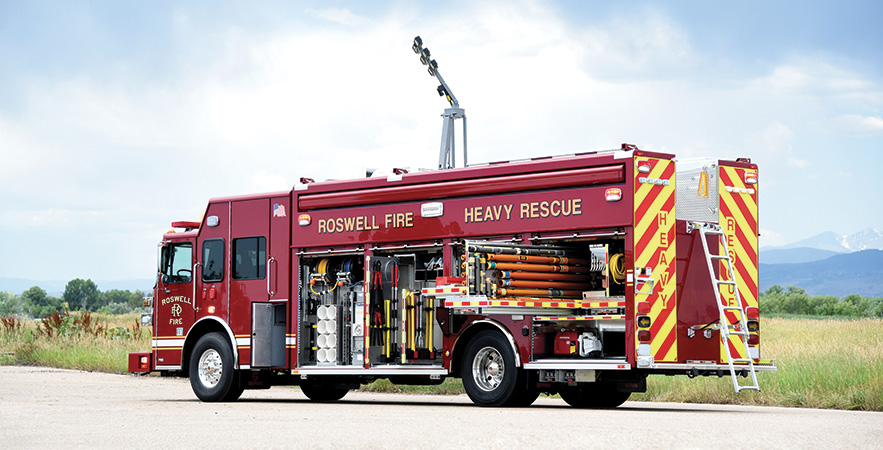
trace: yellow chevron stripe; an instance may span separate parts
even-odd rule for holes
[[[639,159],[635,159],[636,179],[641,177],[658,178],[662,176],[669,164],[674,164],[670,161],[652,158],[639,158],[643,160],[653,161],[654,163],[650,173],[646,174],[641,174],[637,172],[637,162]],[[644,199],[654,186],[649,184],[640,184],[638,190],[635,195],[637,198]]]
[[[723,181],[719,185],[719,197],[722,204],[726,205],[732,215],[725,215],[722,207],[719,218],[728,245],[735,272],[735,278],[739,292],[743,304],[738,306],[758,306],[757,294],[748,288],[749,281],[757,288],[758,278],[757,261],[750,258],[748,250],[757,255],[757,236],[751,233],[751,225],[757,223],[757,204],[751,195],[742,193],[726,192],[726,186]],[[726,174],[733,187],[757,189],[757,185],[746,185],[737,168],[724,166],[720,166],[720,171]],[[741,337],[734,336],[729,339],[735,351],[733,357],[745,358]],[[721,286],[722,297],[729,304],[735,303],[735,294],[730,291],[731,287]],[[747,216],[739,207],[735,199],[737,197],[746,204]],[[737,237],[736,230],[742,229],[747,242],[740,241]],[[726,353],[722,341],[720,351],[721,362],[726,362]],[[745,266],[743,270],[739,268],[739,264]],[[735,230],[730,228],[731,220]],[[747,248],[742,246],[747,243]]]
[[[673,187],[672,188],[664,190],[662,194],[657,197],[651,205],[647,212],[636,225],[636,233],[640,234],[647,231],[654,223],[658,218],[657,216],[662,210],[663,205],[670,200],[675,194]],[[672,217],[668,219],[668,225],[671,225],[676,218]],[[638,203],[636,199],[636,207]]]
[[[673,171],[668,186],[659,186],[641,183],[636,192],[634,201],[635,215],[634,242],[636,247],[634,251],[634,265],[638,267],[652,267],[651,277],[655,282],[654,295],[634,294],[634,302],[655,298],[649,314],[653,328],[659,327],[657,331],[651,334],[651,352],[655,361],[677,361],[677,348],[676,340],[664,354],[660,354],[663,345],[667,339],[676,339],[677,312],[676,307],[676,274],[672,274],[663,284],[663,274],[676,264],[676,247],[673,236],[669,242],[663,242],[662,233],[673,235],[676,219],[674,205],[669,211],[662,208],[675,196],[675,175]],[[651,178],[661,178],[663,174],[675,162],[654,158],[645,158],[653,164],[653,168],[649,174],[636,173],[635,184],[642,175]],[[638,211],[642,203],[652,192],[660,192],[645,212]],[[643,248],[637,248],[641,240],[652,229],[653,234]],[[667,310],[669,315],[661,325],[656,323]],[[659,261],[650,261],[661,247]],[[664,224],[658,223],[661,214],[666,215]],[[649,292],[648,288],[641,291]],[[641,344],[636,341],[636,346]]]
[[[677,345],[676,341],[665,354],[660,354],[661,349],[660,348],[668,336],[675,333],[677,318],[674,310],[668,317],[663,325],[655,335],[651,336],[651,350],[656,361],[677,361]]]

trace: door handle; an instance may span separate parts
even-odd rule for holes
[[[267,292],[270,297],[275,296],[275,291],[271,290],[271,275],[272,277],[271,263],[275,263],[276,261],[274,257],[270,257],[267,262]]]
[[[201,262],[197,262],[193,265],[192,276],[192,280],[191,280],[193,287],[192,295],[191,300],[192,305],[195,312],[199,312],[199,308],[196,306],[197,292],[197,269],[201,266]]]

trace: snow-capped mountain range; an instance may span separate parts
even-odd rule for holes
[[[792,285],[804,288],[811,295],[833,295],[841,297],[850,294],[857,294],[869,297],[883,296],[883,289],[878,282],[883,276],[883,232],[873,228],[869,228],[853,234],[843,235],[832,232],[826,232],[782,247],[767,247],[760,249],[759,256],[760,268],[760,288],[762,292],[775,284],[785,287]]]
[[[828,231],[817,235],[785,246],[764,248],[764,250],[786,249],[799,248],[811,248],[836,252],[844,253],[872,249],[883,249],[883,233],[877,229],[873,228],[869,228],[849,235],[843,235]]]

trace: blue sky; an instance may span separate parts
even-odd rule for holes
[[[302,175],[318,179],[359,177],[366,168],[433,167],[437,160],[443,102],[435,93],[435,84],[410,49],[411,38],[421,34],[468,115],[470,161],[482,162],[613,148],[624,142],[682,157],[751,158],[760,165],[762,193],[760,200],[761,246],[784,245],[828,230],[844,234],[871,227],[883,228],[883,213],[876,205],[883,146],[883,2],[681,2],[483,1],[423,2],[280,1],[245,4],[238,2],[24,2],[0,0],[0,235],[5,236],[0,261],[0,277],[65,280],[77,277],[107,280],[152,277],[156,243],[173,220],[198,220],[210,197],[289,189]]]

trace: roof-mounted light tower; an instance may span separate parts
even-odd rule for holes
[[[465,110],[460,107],[456,98],[447,84],[439,73],[437,62],[431,58],[429,49],[423,47],[422,39],[418,36],[413,41],[412,50],[419,55],[421,63],[426,66],[429,74],[436,77],[441,84],[437,88],[438,95],[445,97],[452,107],[444,110],[443,119],[443,125],[439,161],[439,169],[449,169],[455,167],[455,141],[454,120],[463,118],[463,150],[464,168],[467,164],[466,123]]]

